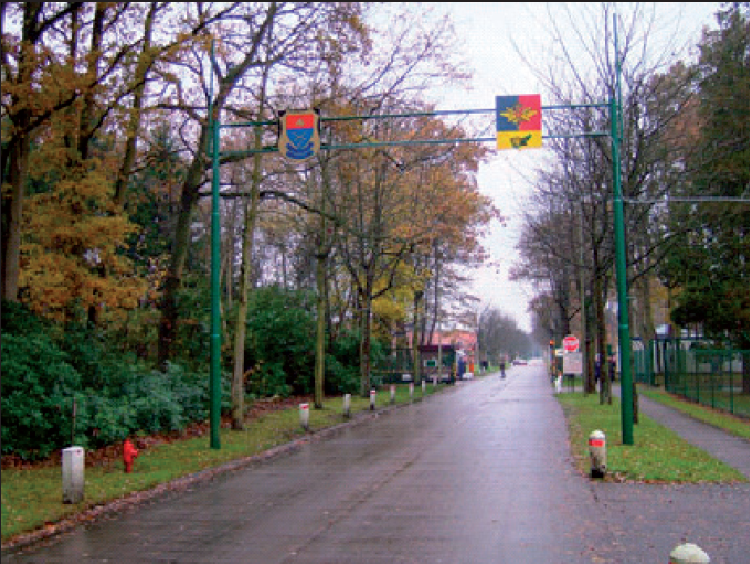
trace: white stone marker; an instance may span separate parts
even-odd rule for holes
[[[697,545],[690,543],[685,543],[674,548],[670,554],[669,564],[710,564],[710,557]]]
[[[62,473],[63,503],[70,503],[74,504],[83,501],[84,495],[84,464],[85,460],[83,447],[70,447],[63,450],[62,465]]]

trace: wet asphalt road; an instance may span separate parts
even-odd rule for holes
[[[227,474],[184,493],[167,495],[123,514],[58,537],[30,550],[2,558],[8,562],[67,563],[114,562],[159,563],[374,563],[564,563],[667,562],[669,550],[686,537],[692,542],[711,543],[712,562],[750,562],[745,539],[750,539],[750,489],[746,486],[658,486],[592,483],[572,468],[562,410],[554,398],[543,367],[514,367],[503,381],[496,376],[460,384],[456,389],[345,429],[335,437],[305,445],[289,455]]]

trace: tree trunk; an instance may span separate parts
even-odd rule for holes
[[[147,75],[150,66],[149,62],[150,58],[151,40],[154,16],[158,7],[158,3],[151,3],[150,7],[144,26],[143,46],[139,58],[135,78],[137,83],[133,95],[133,106],[127,130],[127,138],[125,144],[125,154],[115,185],[114,202],[120,206],[124,205],[127,189],[128,179],[134,166],[137,153],[137,141],[139,136],[144,93]]]
[[[30,146],[28,135],[20,135],[12,140],[8,149],[10,164],[9,168],[10,198],[3,197],[2,213],[3,217],[2,250],[2,298],[14,302],[18,301],[18,296],[20,268],[20,253],[22,210],[25,183],[27,175]]]
[[[314,405],[315,409],[322,409],[323,405],[325,378],[326,331],[327,321],[327,284],[326,279],[327,261],[329,250],[329,245],[327,229],[327,221],[325,216],[328,181],[324,171],[321,175],[321,197],[320,208],[321,212],[320,219],[318,246],[316,254],[316,307],[317,315],[315,372]]]
[[[586,377],[585,394],[592,394],[596,393],[595,365],[594,356],[594,351],[591,346],[593,341],[591,337],[592,331],[591,323],[589,321],[589,312],[591,308],[591,304],[589,299],[584,297],[584,303],[582,309],[582,314],[584,317],[584,334],[582,338],[584,345],[585,356],[583,360],[585,368]]]
[[[361,316],[360,324],[361,328],[360,355],[361,362],[360,371],[360,390],[362,397],[368,397],[371,386],[370,369],[370,350],[371,346],[370,325],[370,318],[371,298],[366,291],[367,295],[362,296],[363,306],[361,309]]]
[[[190,232],[193,213],[199,197],[199,189],[203,176],[205,166],[204,161],[210,137],[210,127],[208,122],[202,125],[199,147],[190,166],[186,179],[181,188],[180,209],[174,237],[171,259],[168,268],[160,310],[161,314],[159,329],[158,356],[159,367],[166,372],[167,364],[173,357],[173,347],[177,333],[178,316],[177,293],[180,288],[184,268],[190,246]]]
[[[243,231],[242,260],[241,267],[238,310],[235,330],[233,374],[231,391],[232,403],[232,428],[236,430],[244,429],[245,405],[245,380],[244,376],[245,370],[244,364],[248,293],[251,289],[249,282],[251,278],[253,245],[261,179],[261,153],[255,153],[253,161],[253,177],[250,204],[245,206],[245,221]],[[262,146],[262,131],[256,127],[255,136],[255,149],[259,150]],[[263,96],[259,115],[263,115],[264,109],[265,77],[262,88]]]
[[[606,345],[606,328],[604,310],[605,297],[603,287],[603,282],[600,277],[596,277],[594,284],[594,302],[596,322],[596,330],[597,352],[599,359],[600,389],[600,402],[602,405],[607,402],[609,391],[609,372],[607,364]]]
[[[2,260],[0,264],[0,271],[2,298],[14,302],[18,301],[20,266],[21,227],[23,206],[28,170],[32,124],[31,110],[24,106],[11,118],[13,134],[7,148],[7,155],[3,155],[3,167],[2,171],[3,180],[7,171],[11,188],[10,197],[2,196]],[[25,3],[23,11],[22,34],[22,43],[36,44],[39,39],[38,23],[41,16],[43,5],[34,3]],[[26,49],[22,47],[18,61],[18,84],[30,84],[33,69],[27,57]],[[15,95],[11,101],[13,106],[17,106],[21,100]],[[3,16],[7,6],[3,3]]]
[[[420,315],[419,317],[420,310],[419,306],[421,297],[421,292],[415,289],[413,300],[413,309],[414,307],[413,318],[412,347],[413,365],[413,381],[418,384],[421,382],[420,357],[419,353],[420,335]]]
[[[325,251],[325,243],[321,243],[317,257],[316,268],[316,278],[317,294],[316,298],[317,320],[316,343],[315,384],[315,388],[314,405],[316,409],[322,409],[323,405],[325,370],[326,317],[326,266],[327,254]],[[325,229],[324,225],[320,236],[324,237]],[[324,218],[321,223],[325,224]]]

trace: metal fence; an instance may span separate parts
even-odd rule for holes
[[[413,356],[413,350],[409,348],[400,348],[394,350],[379,362],[374,364],[371,371],[371,381],[374,386],[396,383],[411,382],[414,376]],[[429,381],[438,373],[437,360],[430,354],[422,353],[421,358],[422,364],[420,368],[420,379],[425,379]],[[443,381],[450,381],[452,377],[452,370],[455,359],[455,353],[451,350],[446,350],[442,355],[442,369]]]
[[[727,348],[721,349],[711,349],[708,342],[690,339],[650,341],[646,347],[641,341],[634,341],[635,378],[637,382],[643,383],[653,386],[663,386],[667,392],[681,396],[701,404],[742,416],[750,417],[750,357],[750,351]]]

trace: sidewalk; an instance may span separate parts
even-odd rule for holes
[[[750,484],[663,484],[617,483],[593,481],[589,483],[595,500],[589,520],[595,522],[591,535],[605,544],[597,555],[604,562],[635,564],[661,561],[666,562],[669,552],[677,545],[686,542],[697,544],[710,556],[712,564],[738,564],[750,561]],[[750,442],[692,418],[639,394],[639,407],[640,413],[673,430],[685,440],[735,468],[750,479]],[[616,383],[612,392],[619,397],[620,389]],[[614,543],[607,543],[607,537],[616,539]]]
[[[715,458],[740,471],[750,481],[750,442],[742,438],[733,436],[721,429],[707,424],[682,413],[675,409],[663,405],[639,394],[638,399],[640,413],[648,416],[660,424],[673,430],[682,438],[691,444],[704,450]],[[619,397],[621,388],[617,384],[613,389],[613,394]]]
[[[704,423],[680,412],[643,396],[639,395],[638,399],[640,412],[653,419],[660,424],[673,430],[689,443],[704,450],[715,458],[740,471],[744,476],[750,480],[750,442],[742,438],[733,436],[719,428]]]

